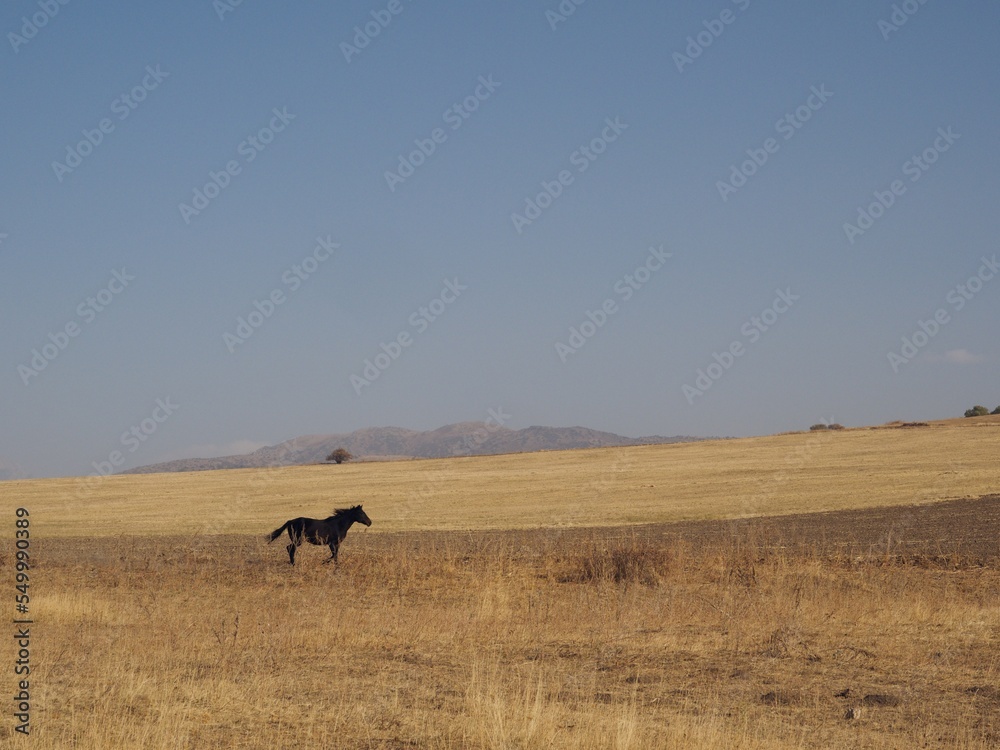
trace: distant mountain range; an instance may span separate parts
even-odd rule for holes
[[[417,458],[436,458],[525,452],[688,442],[708,439],[686,436],[629,438],[614,434],[581,427],[558,428],[534,426],[519,430],[493,426],[488,430],[482,422],[465,422],[442,427],[432,431],[417,431],[394,427],[362,429],[351,433],[303,436],[245,454],[212,458],[190,458],[137,467],[123,472],[129,474],[196,471],[239,468],[251,468],[322,463],[332,451],[342,447],[353,455],[355,461],[394,460]]]

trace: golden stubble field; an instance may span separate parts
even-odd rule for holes
[[[624,525],[681,520],[744,517],[926,502],[996,492],[1000,451],[1000,416],[932,423],[929,427],[859,429],[668,445],[412,461],[43,480],[0,483],[4,507],[20,504],[32,509],[37,534],[48,536],[92,536],[230,533],[264,534],[293,516],[324,516],[330,508],[361,503],[375,522],[371,531],[464,530]]]
[[[44,748],[836,748],[1000,747],[1000,574],[991,534],[1000,530],[1000,504],[994,499],[941,502],[999,491],[1000,421],[987,418],[909,428],[888,427],[667,446],[396,463],[117,477],[89,484],[74,479],[0,483],[10,533],[0,543],[2,578],[13,593],[13,508],[28,507],[32,526],[32,737],[15,737],[9,709],[0,728],[0,744]],[[304,547],[292,569],[281,544],[265,545],[263,535],[293,515],[323,515],[328,508],[362,501],[375,525],[350,531],[337,566],[321,564],[326,550]],[[709,521],[835,510],[843,513],[789,516],[781,521]],[[14,663],[9,639],[0,656]]]

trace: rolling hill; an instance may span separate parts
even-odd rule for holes
[[[431,431],[418,431],[395,427],[369,428],[345,434],[306,435],[245,454],[212,458],[191,458],[141,466],[120,473],[139,474],[320,464],[336,448],[345,448],[358,460],[368,461],[413,458],[440,458],[588,448],[599,448],[691,442],[703,439],[689,436],[653,436],[630,438],[611,433],[580,427],[561,428],[534,426],[519,430],[493,426],[488,430],[482,422],[465,422],[445,426]]]

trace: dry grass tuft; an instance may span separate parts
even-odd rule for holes
[[[620,584],[626,586],[634,584],[651,587],[659,585],[678,566],[678,553],[660,542],[633,536],[629,538],[590,542],[568,560],[569,571],[559,579],[565,582],[583,582]]]

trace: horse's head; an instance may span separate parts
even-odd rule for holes
[[[352,508],[354,515],[354,520],[367,526],[370,527],[372,523],[371,519],[367,515],[363,510],[361,505],[357,505]]]

